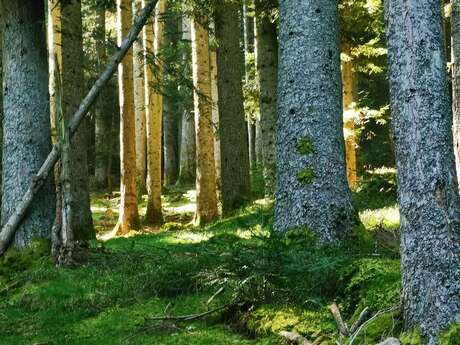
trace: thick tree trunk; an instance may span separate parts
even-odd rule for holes
[[[208,31],[196,20],[192,19],[192,60],[193,70],[194,96],[195,119],[196,133],[196,160],[197,170],[196,174],[197,206],[194,222],[196,226],[211,222],[218,218],[217,196],[214,155],[214,140],[212,124],[212,105],[209,101],[211,98],[211,76],[210,69],[209,36]]]
[[[3,60],[4,64],[3,77],[4,140],[3,151],[2,220],[2,226],[12,216],[26,191],[32,178],[36,174],[51,148],[51,139],[48,87],[48,71],[45,28],[45,11],[44,2],[39,0],[9,1],[0,1],[1,13],[4,21],[3,42]],[[49,238],[55,211],[55,195],[52,178],[48,178],[28,212],[28,217],[21,222],[12,244],[18,247],[23,247],[29,244],[35,238],[42,237]]]
[[[460,180],[460,0],[452,0],[451,20],[452,42],[452,87],[453,119],[454,152],[456,157],[456,162],[457,180]]]
[[[265,191],[266,197],[273,197],[275,192],[276,172],[276,145],[277,111],[277,99],[278,47],[276,23],[273,23],[269,15],[265,9],[265,3],[260,0],[255,0],[256,18],[256,63],[259,81],[260,95],[260,145],[256,145],[262,148],[262,164],[264,171]]]
[[[250,198],[250,192],[248,134],[244,111],[242,86],[243,68],[244,64],[239,41],[240,34],[239,17],[239,7],[237,3],[220,2],[216,6],[215,16],[216,36],[218,41],[217,56],[218,84],[219,128],[221,155],[222,212],[226,216]]]
[[[2,193],[1,189],[2,173],[2,159],[3,137],[3,89],[2,87],[3,83],[2,50],[3,41],[2,38],[2,33],[3,29],[2,24],[2,20],[3,15],[0,15],[0,204],[1,206]]]
[[[445,53],[439,0],[423,0],[404,2],[397,0],[385,0],[385,6],[389,52],[391,103],[398,173],[398,189],[401,217],[401,255],[403,278],[403,309],[406,328],[411,329],[419,328],[430,337],[430,344],[437,343],[435,334],[456,320],[460,314],[460,208],[451,130],[451,109],[449,100]]]
[[[80,0],[62,1],[61,4],[62,66],[61,70],[62,90],[62,111],[67,123],[69,122],[80,105],[80,101],[84,96],[83,43],[82,28],[81,5]],[[80,127],[72,138],[72,146],[69,152],[69,176],[71,183],[70,190],[71,194],[68,198],[72,210],[70,220],[74,240],[88,240],[94,238],[94,232],[90,204],[88,167],[87,163],[88,123],[86,118]]]
[[[346,58],[342,62],[343,99],[344,121],[345,143],[346,155],[347,177],[348,183],[351,188],[356,187],[358,181],[357,172],[356,138],[355,137],[355,126],[354,109],[357,96],[357,82],[355,72],[353,66],[351,54],[351,46],[349,42],[344,42],[342,45],[342,50]]]
[[[346,178],[343,131],[339,40],[337,10],[337,1],[324,0],[320,1],[306,0],[281,0],[280,5],[280,57],[278,93],[279,101],[279,124],[277,143],[277,168],[278,174],[276,198],[276,230],[283,231],[306,226],[317,234],[322,242],[336,242],[347,237],[356,223],[356,219]]]
[[[136,184],[138,197],[141,197],[146,191],[146,176],[147,170],[146,161],[147,157],[146,134],[146,117],[145,94],[145,88],[144,84],[145,80],[144,71],[145,57],[143,45],[143,35],[140,35],[133,45],[134,95],[135,113],[136,145]],[[141,11],[142,5],[142,0],[135,0],[133,4],[134,12],[136,15]]]
[[[112,148],[111,141],[113,140],[112,131],[112,124],[114,115],[112,102],[113,102],[114,87],[110,82],[102,91],[97,104],[95,123],[95,149],[96,153],[95,162],[95,184],[97,188],[108,188],[111,183],[111,171],[110,167],[111,163]],[[106,36],[106,28],[105,9],[98,6],[96,9],[96,25],[95,32],[96,50],[98,61],[98,68],[101,73],[108,62]]]
[[[135,131],[134,95],[133,72],[133,53],[131,49],[124,58],[118,69],[120,109],[120,155],[121,177],[121,184],[120,191],[121,195],[120,206],[119,230],[121,234],[126,234],[132,229],[136,229],[139,225],[139,221],[136,186],[136,154]],[[117,17],[118,43],[120,44],[122,40],[127,34],[132,24],[132,5],[130,0],[117,0]]]
[[[145,74],[146,78],[145,84],[146,90],[147,147],[148,181],[147,185],[148,195],[147,209],[145,219],[145,223],[156,226],[160,226],[163,222],[161,197],[162,189],[162,142],[163,98],[154,88],[162,74],[162,65],[153,66],[152,58],[159,53],[163,35],[163,24],[160,17],[165,11],[165,0],[160,0],[157,5],[155,13],[155,21],[154,25],[150,24],[145,27],[145,35],[144,42],[146,54],[149,62],[146,66]],[[154,62],[157,63],[157,58]]]

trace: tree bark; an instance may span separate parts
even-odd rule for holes
[[[83,43],[82,28],[81,5],[80,0],[61,1],[61,28],[62,44],[61,48],[62,58],[61,76],[62,84],[62,110],[65,122],[69,123],[79,106],[79,102],[84,96]],[[90,124],[86,118],[72,138],[73,145],[69,149],[68,163],[71,195],[67,197],[69,203],[68,207],[72,209],[70,221],[74,240],[88,240],[95,237],[90,206],[88,165],[87,164],[87,145],[89,137],[88,129]],[[66,193],[66,187],[62,188]]]
[[[217,54],[218,89],[219,126],[221,161],[222,214],[227,215],[240,206],[250,198],[250,191],[248,134],[244,111],[242,86],[243,70],[243,56],[240,47],[239,7],[237,3],[220,2],[216,5],[215,18],[215,30],[218,43]]]
[[[451,5],[452,6],[451,15],[452,48],[452,93],[453,115],[453,128],[454,150],[456,158],[456,162],[457,180],[460,180],[460,61],[459,63],[460,55],[460,0],[452,0]]]
[[[139,199],[146,191],[146,178],[147,168],[146,161],[147,157],[146,134],[146,117],[145,94],[145,78],[144,73],[145,57],[143,45],[143,35],[140,35],[133,45],[134,97],[135,111],[136,150],[136,180],[137,192]],[[142,0],[135,0],[133,4],[134,12],[136,14],[140,13],[142,6]]]
[[[275,212],[275,229],[283,232],[300,227],[306,227],[316,233],[322,242],[337,242],[347,237],[356,223],[356,218],[351,199],[351,195],[346,179],[342,111],[342,96],[337,5],[337,1],[289,0],[281,0],[280,5],[280,59],[278,93],[279,125],[277,141],[277,186]]]
[[[218,218],[217,195],[214,156],[214,141],[212,124],[211,81],[210,65],[209,42],[209,35],[207,30],[196,19],[192,19],[191,31],[192,35],[192,56],[194,92],[195,123],[196,133],[196,161],[197,169],[196,176],[197,204],[194,222],[196,226],[208,223]]]
[[[2,53],[2,48],[3,44],[2,33],[3,29],[2,24],[2,15],[0,15],[0,204],[1,206],[2,193],[1,189],[2,173],[2,159],[3,137],[3,86],[2,88],[3,82],[3,76]]]
[[[114,116],[112,103],[113,99],[114,87],[110,82],[102,91],[97,103],[95,123],[95,149],[96,153],[95,162],[95,184],[97,188],[108,188],[111,183],[111,162],[112,148],[111,141],[113,140],[112,131],[112,124]],[[95,8],[96,16],[96,25],[95,32],[96,50],[98,62],[98,68],[101,74],[108,61],[107,53],[106,32],[106,21],[105,16],[106,12],[103,7],[99,6]]]
[[[398,192],[401,216],[401,259],[403,278],[403,312],[406,329],[420,328],[431,344],[437,344],[436,333],[453,323],[460,314],[460,205],[454,160],[451,126],[451,109],[449,97],[441,11],[439,0],[423,0],[413,1],[385,0],[386,27],[389,55],[391,102],[398,173]]]
[[[217,61],[217,54],[215,50],[211,49],[210,52],[211,83],[212,105],[212,116],[214,135],[214,158],[215,162],[217,187],[218,200],[221,201],[222,200],[221,193],[221,155],[220,144],[219,121],[218,92],[218,84]]]
[[[15,214],[16,208],[28,188],[30,181],[36,174],[51,148],[51,134],[49,113],[48,70],[45,27],[45,11],[44,2],[39,0],[9,1],[4,0],[0,3],[3,22],[3,60],[4,64],[3,77],[3,104],[4,116],[3,121],[4,137],[3,150],[2,225],[6,224],[8,219]],[[37,199],[30,207],[27,218],[20,223],[13,240],[13,246],[18,247],[28,246],[34,238],[49,238],[55,211],[55,196],[52,178],[50,176],[44,183],[44,187],[37,195]]]
[[[160,0],[156,8],[154,25],[147,25],[145,29],[145,39],[144,44],[149,63],[147,64],[145,73],[146,77],[145,88],[146,86],[147,134],[148,192],[148,196],[147,209],[145,219],[145,223],[156,226],[160,226],[163,222],[161,197],[162,187],[162,143],[163,97],[154,89],[162,75],[162,65],[158,63],[156,57],[159,52],[163,35],[163,24],[160,17],[165,11],[165,0]]]
[[[118,69],[120,110],[120,155],[121,177],[121,185],[120,190],[121,196],[120,205],[119,232],[126,235],[130,230],[139,228],[139,220],[137,200],[136,181],[136,154],[135,131],[134,96],[133,71],[133,51],[129,50],[123,60]],[[132,23],[132,5],[130,0],[117,0],[117,19],[118,43],[120,44],[123,37],[127,34]]]
[[[276,143],[277,121],[277,99],[278,47],[276,23],[272,22],[270,17],[266,10],[266,3],[261,0],[255,0],[256,20],[256,65],[259,79],[260,97],[260,138],[261,144],[259,145],[262,149],[262,162],[265,185],[265,193],[267,197],[273,197],[275,192],[276,172]]]

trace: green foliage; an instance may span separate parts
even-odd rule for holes
[[[297,151],[298,149],[299,154],[303,155],[307,155],[316,153],[316,149],[314,144],[311,138],[307,137],[301,138],[297,146]]]
[[[401,340],[402,345],[420,345],[424,343],[423,340],[420,330],[413,330],[415,331],[407,332],[403,333],[400,337],[400,342]]]
[[[310,184],[313,182],[316,176],[314,170],[310,167],[306,167],[299,172],[298,177],[298,181],[303,184],[305,185]]]
[[[460,345],[460,322],[456,322],[451,325],[446,331],[442,332],[441,336],[440,337],[440,344],[443,345]]]

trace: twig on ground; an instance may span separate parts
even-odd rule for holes
[[[281,336],[285,338],[291,342],[292,343],[299,345],[314,345],[310,341],[296,332],[281,331],[279,334]]]
[[[340,335],[345,336],[349,336],[350,334],[348,327],[344,321],[341,315],[340,310],[337,304],[335,302],[330,306],[330,310],[335,320],[339,330]]]
[[[354,334],[358,328],[365,320],[365,318],[369,310],[369,308],[367,307],[365,307],[360,314],[357,320],[352,326],[350,329],[350,334]]]
[[[226,309],[235,304],[235,302],[231,302],[231,303],[226,304],[210,310],[202,313],[186,315],[172,316],[174,315],[159,316],[151,317],[146,320],[151,321],[190,321],[204,318],[210,315]]]

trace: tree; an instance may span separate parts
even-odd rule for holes
[[[81,4],[80,0],[67,0],[60,2],[61,8],[61,45],[62,63],[61,72],[62,112],[66,122],[70,120],[80,105],[80,101],[84,96],[83,45],[82,27]],[[70,187],[69,206],[72,210],[70,219],[74,240],[88,240],[94,238],[94,231],[90,206],[88,165],[87,164],[87,146],[89,135],[89,124],[87,118],[72,138],[73,143],[69,153],[69,169]]]
[[[196,91],[194,93],[196,137],[196,161],[197,171],[196,173],[197,205],[194,223],[198,225],[210,222],[218,218],[217,196],[216,183],[216,174],[214,158],[214,140],[212,124],[211,81],[210,65],[209,42],[209,35],[203,24],[199,23],[196,19],[192,19],[191,31],[192,41],[192,54],[193,76],[194,87]]]
[[[145,80],[144,71],[145,57],[143,43],[143,35],[140,35],[133,45],[134,97],[135,111],[136,152],[136,184],[138,197],[142,196],[146,190],[146,160],[147,156],[146,135],[146,117],[145,94],[145,88],[144,84]],[[141,10],[142,6],[142,0],[135,0],[133,4],[134,14],[138,14]]]
[[[51,133],[49,113],[48,80],[48,70],[45,28],[45,9],[43,0],[27,0],[23,1],[3,0],[0,4],[3,22],[3,60],[4,64],[3,77],[3,103],[4,117],[3,121],[4,137],[3,147],[2,222],[2,226],[6,223],[25,193],[32,178],[37,172],[51,148]],[[13,241],[13,245],[17,247],[23,247],[31,243],[34,238],[49,238],[55,212],[55,196],[52,178],[48,178],[28,212],[28,216],[20,225]]]
[[[165,0],[160,0],[156,6],[154,27],[149,23],[145,28],[144,42],[146,55],[146,68],[145,73],[146,79],[145,83],[146,91],[147,145],[148,183],[147,189],[148,195],[147,209],[145,219],[145,223],[156,226],[160,226],[163,222],[161,196],[162,188],[162,140],[163,96],[156,91],[156,88],[162,75],[162,66],[158,61],[157,56],[159,53],[163,36],[163,24],[160,17],[165,12]]]
[[[454,151],[456,158],[457,179],[460,180],[460,65],[459,61],[460,57],[460,0],[452,0],[451,20],[452,42],[452,89],[453,111],[453,127]]]
[[[266,196],[273,196],[275,191],[276,171],[276,153],[277,102],[278,44],[276,22],[273,21],[270,15],[270,10],[275,7],[273,3],[267,2],[260,0],[255,0],[256,22],[256,54],[257,60],[256,62],[260,92],[260,97],[259,101],[261,114],[260,119],[263,167],[264,171],[265,191]]]
[[[396,0],[387,0],[385,4],[386,28],[389,51],[391,105],[398,173],[398,189],[401,217],[401,256],[403,279],[403,313],[407,329],[421,328],[422,332],[430,338],[430,344],[436,344],[436,333],[455,321],[460,312],[460,203],[456,178],[451,129],[451,113],[446,70],[446,59],[441,21],[441,8],[438,0],[420,0],[409,4]]]
[[[225,216],[249,199],[250,193],[248,134],[244,111],[242,84],[244,62],[240,46],[239,6],[236,2],[218,1],[215,7],[215,28],[216,38],[218,42],[217,55],[218,91],[219,123],[219,130],[221,161],[222,212]]]
[[[121,195],[120,206],[120,216],[118,224],[120,233],[125,234],[139,226],[139,221],[136,186],[136,159],[135,128],[133,70],[133,54],[131,49],[126,55],[119,67],[118,71],[120,110],[120,154],[121,176],[121,184],[120,191]],[[117,22],[118,43],[120,44],[122,40],[127,34],[132,24],[132,5],[130,0],[117,0]]]
[[[277,169],[278,175],[275,210],[275,226],[278,231],[286,231],[293,228],[306,226],[317,234],[322,242],[336,242],[348,236],[356,222],[349,189],[346,179],[342,117],[342,98],[337,8],[337,1],[303,1],[281,0],[280,5],[280,56],[278,94],[279,113],[277,145]]]

